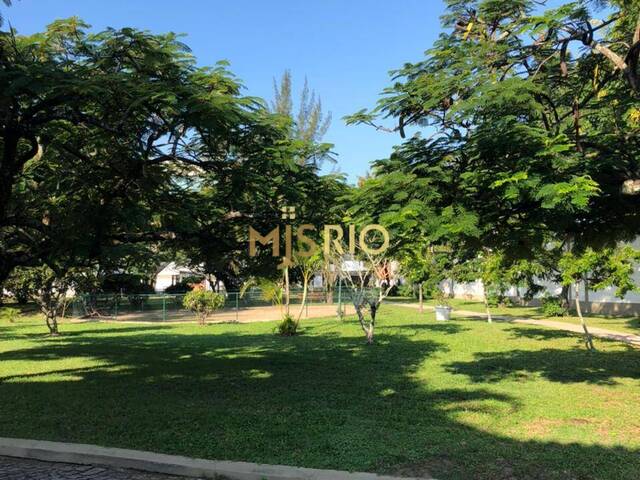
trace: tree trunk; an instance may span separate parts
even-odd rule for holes
[[[584,277],[584,298],[585,304],[586,310],[585,308],[586,313],[591,313],[591,308],[589,300],[589,286],[588,279]]]
[[[371,324],[368,329],[366,333],[367,343],[368,345],[372,345],[374,342],[374,328],[373,324]]]
[[[298,326],[301,318],[304,311],[308,293],[309,278],[307,275],[303,275],[303,294],[302,299],[301,306],[296,322],[296,330]]]
[[[525,300],[523,296],[521,295],[520,288],[518,285],[516,288],[516,294],[517,300],[520,306],[525,306]]]
[[[374,331],[376,316],[377,314],[378,304],[370,303],[370,313],[371,319],[368,330],[367,335],[367,344],[372,345],[374,342]]]
[[[579,294],[579,286],[576,282],[575,288],[576,292],[575,299],[576,310],[578,315],[580,319],[581,325],[584,331],[585,335],[585,343],[588,350],[595,350],[591,334],[589,332],[581,310]]]
[[[51,313],[47,313],[45,316],[47,326],[49,330],[50,335],[53,336],[58,336],[59,334],[57,319],[55,312]]]
[[[354,299],[354,306],[360,325],[366,336],[367,344],[373,344],[374,330],[375,309],[372,309],[371,313],[372,319],[369,323],[366,320],[365,315],[363,312],[363,301],[360,299]]]
[[[285,314],[288,315],[290,314],[290,296],[289,275],[289,271],[288,266],[284,268],[285,298]]]
[[[560,296],[562,300],[562,304],[563,308],[568,309],[570,308],[569,286],[563,284]]]
[[[331,286],[327,285],[326,288],[325,300],[328,305],[334,304],[333,303],[333,299],[334,293],[333,286]]]
[[[420,314],[424,313],[424,308],[423,289],[423,285],[421,282],[419,285],[419,312]]]
[[[485,308],[487,316],[487,321],[488,323],[492,323],[492,318],[488,300],[486,288],[483,282],[483,296]]]

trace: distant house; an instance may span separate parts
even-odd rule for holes
[[[190,277],[197,276],[202,276],[202,274],[193,270],[191,268],[179,265],[174,262],[170,262],[161,268],[155,277],[154,286],[154,290],[157,292],[162,292],[169,287],[177,284]],[[211,286],[207,280],[205,280],[205,285],[206,289],[210,290]]]

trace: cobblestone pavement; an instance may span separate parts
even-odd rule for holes
[[[44,462],[36,460],[0,457],[0,480],[185,480],[185,477],[179,477],[111,467]]]

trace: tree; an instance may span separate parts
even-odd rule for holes
[[[522,304],[529,302],[539,293],[543,291],[544,287],[539,284],[540,279],[549,278],[549,274],[553,269],[551,265],[547,266],[540,259],[545,260],[547,256],[541,255],[539,257],[533,256],[532,260],[517,260],[507,267],[504,277],[504,285],[516,288],[516,299]]]
[[[291,158],[307,155],[321,146],[304,144],[288,140],[285,132],[279,132],[282,136],[278,138],[272,137],[273,146],[266,150],[266,138],[257,139],[260,143],[245,146],[246,152],[220,162],[219,170],[199,174],[201,188],[193,192],[177,207],[181,213],[175,216],[175,225],[172,229],[176,234],[174,243],[176,251],[181,251],[191,264],[223,281],[228,291],[238,289],[250,276],[274,279],[282,259],[271,256],[271,249],[260,249],[256,257],[250,257],[247,247],[249,226],[265,234],[279,226],[281,236],[280,245],[284,245],[285,224],[291,225],[294,232],[302,224],[322,225],[334,221],[337,215],[335,198],[345,189],[344,178],[337,175],[319,175],[316,166],[295,164]],[[295,208],[295,218],[283,219],[283,210],[289,207]]]
[[[2,2],[4,5],[8,7],[11,6],[12,2],[11,0],[2,0]],[[0,27],[2,27],[4,22],[4,18],[1,11],[0,12]]]
[[[16,274],[17,275],[12,275],[4,282],[3,287],[16,302],[20,305],[24,305],[28,303],[30,299],[30,294],[29,292],[30,288],[28,284],[23,281],[23,276]]]
[[[214,275],[231,289],[250,274],[263,273],[280,260],[262,256],[253,260],[246,253],[248,225],[265,230],[280,218],[280,208],[294,204],[307,221],[315,222],[330,210],[331,196],[342,188],[343,180],[337,176],[319,176],[315,164],[296,160],[322,156],[330,147],[305,138],[291,138],[291,120],[269,113],[260,99],[240,96],[241,86],[223,63],[201,69],[187,48],[174,34],[156,35],[129,28],[86,34],[87,25],[75,18],[53,22],[41,35],[17,36],[14,31],[0,33],[0,283],[16,268],[47,266],[64,277],[70,266],[79,266],[95,275],[96,282],[84,285],[97,293],[103,278],[116,271],[136,273],[171,255],[180,255],[209,276]],[[319,104],[306,100],[305,107],[311,106],[317,116]]]
[[[403,275],[412,282],[418,285],[419,303],[419,312],[423,313],[423,303],[425,291],[432,295],[441,290],[441,284],[447,277],[450,256],[449,252],[441,251],[436,251],[434,247],[425,242],[421,241],[418,238],[413,244],[406,247],[400,255],[400,259]]]
[[[319,267],[319,272],[322,278],[322,283],[325,295],[325,302],[328,304],[333,304],[335,287],[339,277],[337,270],[333,264],[330,255],[325,255],[322,251],[322,257]]]
[[[569,78],[561,75],[559,51],[549,52],[526,43],[527,33],[552,31],[560,36],[570,22],[578,23],[590,15],[585,2],[577,2],[537,15],[535,2],[476,2],[451,1],[443,26],[453,30],[441,38],[428,53],[425,61],[407,65],[396,73],[398,79],[374,112],[359,112],[348,121],[372,123],[377,115],[396,116],[400,132],[408,125],[430,126],[437,129],[431,140],[412,139],[406,143],[405,158],[411,158],[415,169],[448,162],[451,196],[471,192],[476,201],[472,208],[485,225],[504,224],[510,211],[517,211],[520,223],[549,225],[550,229],[574,227],[580,219],[570,218],[576,209],[563,208],[566,215],[535,215],[531,203],[538,203],[542,214],[558,207],[586,207],[591,201],[595,222],[589,223],[592,237],[616,222],[637,230],[637,222],[622,221],[622,206],[636,208],[635,200],[619,198],[620,189],[637,168],[636,144],[629,144],[624,152],[616,147],[635,127],[627,119],[634,100],[615,80],[617,73],[604,75],[607,66],[596,63],[596,56],[585,54],[571,59]],[[518,242],[526,231],[530,243],[537,234],[531,229],[527,231],[515,226],[511,230],[501,229]],[[605,219],[600,210],[606,206],[617,219]],[[614,97],[622,108],[610,108]],[[433,161],[418,165],[429,154]],[[496,246],[509,239],[496,237]],[[472,28],[461,33],[459,25]],[[432,179],[438,173],[431,168]],[[606,89],[601,83],[607,78]]]
[[[59,335],[58,318],[64,316],[72,288],[75,286],[81,274],[79,270],[75,269],[62,272],[57,272],[47,266],[20,268],[12,273],[12,283],[28,293],[29,298],[37,304],[44,316],[50,335],[55,336]]]
[[[336,255],[333,262],[343,283],[348,287],[348,293],[354,306],[359,323],[366,337],[367,344],[373,344],[378,311],[382,303],[393,287],[397,284],[399,276],[398,266],[390,258],[383,254],[377,255],[371,254],[361,250],[354,258]],[[355,272],[349,267],[354,266]]]
[[[302,279],[302,283],[303,291],[301,305],[299,312],[295,321],[296,323],[295,328],[297,329],[306,305],[308,294],[309,284],[313,276],[321,267],[324,262],[322,250],[319,250],[315,253],[302,250],[302,246],[298,248],[294,254],[294,258],[293,259],[295,267],[299,272]]]
[[[185,308],[193,312],[198,317],[198,324],[202,326],[206,325],[207,318],[217,310],[223,307],[225,302],[224,297],[220,294],[202,289],[195,289],[185,294],[183,300],[183,304]]]
[[[569,78],[576,74],[581,61],[590,60],[594,57],[613,74],[603,82],[602,86],[615,79],[623,80],[636,92],[640,91],[637,68],[640,51],[640,7],[637,2],[615,1],[594,1],[586,0],[569,3],[538,13],[536,3],[512,0],[499,2],[485,1],[470,2],[455,0],[449,2],[449,11],[445,18],[446,25],[453,26],[456,34],[466,41],[482,43],[506,44],[516,47],[510,62],[500,65],[505,72],[512,68],[522,67],[532,73],[538,73],[544,69],[556,68],[559,76]],[[606,14],[605,18],[597,19],[594,14],[599,10]],[[579,47],[584,51],[576,57],[575,53]]]
[[[640,233],[640,201],[629,189],[640,172],[637,101],[631,73],[615,66],[611,52],[629,59],[628,70],[633,70],[638,47],[634,41],[640,6],[635,2],[574,2],[541,11],[539,2],[515,0],[448,1],[443,23],[444,32],[420,62],[410,63],[393,73],[394,81],[373,111],[363,110],[347,118],[348,122],[378,126],[387,118],[394,118],[396,131],[404,138],[407,126],[430,129],[428,138],[417,134],[395,149],[391,157],[374,163],[373,178],[365,183],[363,194],[376,199],[371,207],[361,200],[358,208],[398,228],[402,243],[416,237],[451,247],[458,264],[487,256],[485,252],[502,252],[504,273],[513,265],[531,262],[547,266],[546,276],[559,274],[546,248],[549,244],[570,245],[577,252],[589,247],[597,251],[634,238]],[[595,4],[604,5],[606,18],[597,22]],[[587,48],[581,51],[568,46],[581,41]]]
[[[637,290],[632,277],[635,265],[640,259],[640,252],[628,245],[623,245],[613,248],[607,248],[597,251],[588,247],[584,251],[577,253],[569,251],[560,259],[559,266],[562,272],[562,283],[567,286],[575,285],[575,307],[585,334],[585,343],[588,349],[594,350],[592,338],[582,313],[580,302],[580,284],[593,291],[597,291],[609,287],[616,287],[616,296],[623,298],[628,291]]]
[[[484,250],[479,256],[456,266],[454,270],[454,275],[458,281],[469,282],[480,280],[482,284],[483,298],[488,323],[492,323],[491,305],[492,301],[490,298],[491,292],[502,292],[510,286],[507,278],[508,270],[504,263],[504,256],[499,252]]]
[[[172,252],[201,253],[187,256],[220,278],[231,277],[247,257],[234,254],[244,249],[248,224],[265,222],[277,212],[276,199],[287,187],[293,189],[301,183],[317,183],[316,172],[293,165],[292,157],[313,155],[317,147],[289,140],[287,122],[267,112],[261,100],[240,96],[241,86],[223,64],[199,69],[187,47],[172,34],[155,35],[129,28],[86,34],[86,25],[76,18],[54,22],[44,33],[26,37],[9,32],[0,34],[0,172],[0,282],[16,267],[41,265],[55,256],[56,212],[74,212],[76,228],[66,229],[73,234],[75,254],[82,263],[101,262],[113,270],[122,267],[111,260],[129,258],[135,250],[153,252],[157,257]],[[286,186],[287,172],[295,170],[300,181]],[[263,181],[267,174],[273,182]]]
[[[320,98],[316,96],[315,91],[310,91],[306,77],[300,95],[297,114],[294,112],[293,91],[291,73],[288,69],[283,73],[279,86],[274,78],[274,100],[271,105],[271,112],[284,116],[291,121],[291,127],[290,135],[292,139],[314,144],[320,144],[331,123],[331,113],[324,115]],[[329,155],[328,148],[308,157],[298,157],[298,162],[319,167],[326,161],[336,161]]]

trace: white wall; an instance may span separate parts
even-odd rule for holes
[[[173,262],[171,262],[157,274],[154,283],[154,290],[157,292],[162,292],[167,288],[171,286],[175,283],[173,280],[174,276],[178,276],[178,282],[185,277],[194,275],[198,275],[198,273],[194,272],[188,268],[178,265]],[[208,280],[205,280],[205,288],[208,290],[213,289]]]
[[[615,296],[616,288],[611,287],[595,292],[590,290],[586,295],[583,283],[580,286],[580,300],[598,303],[612,303],[631,304],[635,303],[640,304],[640,293],[634,292],[628,292],[622,299]],[[481,280],[470,283],[460,283],[454,282],[453,293],[454,297],[461,298],[467,298],[482,299],[483,295],[483,289]],[[546,295],[556,296],[560,294],[562,289],[561,285],[551,282],[543,280],[536,281],[545,289],[535,296],[537,299]],[[451,281],[448,280],[443,283],[442,287],[445,294],[451,294]],[[635,285],[640,286],[640,268],[637,267],[633,277]],[[512,287],[507,293],[508,296],[517,296],[516,288]],[[570,297],[574,299],[574,287],[570,289]]]
[[[155,280],[154,289],[156,292],[163,292],[164,290],[172,285],[172,276],[170,275],[163,275],[159,274],[156,278]]]

